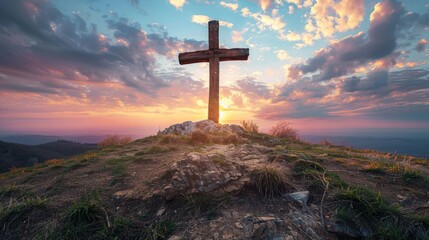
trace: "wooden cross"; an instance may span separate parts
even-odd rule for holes
[[[180,53],[179,56],[179,62],[181,65],[188,64],[203,62],[209,62],[210,75],[209,92],[208,119],[213,121],[218,124],[219,120],[219,61],[247,60],[249,55],[249,49],[247,48],[219,49],[219,21],[211,21],[208,23],[209,33],[209,49],[200,51]]]

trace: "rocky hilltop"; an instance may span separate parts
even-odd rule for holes
[[[111,145],[69,160],[61,161],[49,161],[31,168],[20,168],[1,175],[0,188],[0,233],[3,239],[240,239],[429,239],[429,164],[428,160],[373,151],[334,146],[328,143],[317,145],[247,131],[239,126],[216,124],[210,121],[178,123],[153,136],[122,145]]]

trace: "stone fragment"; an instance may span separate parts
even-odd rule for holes
[[[281,196],[287,199],[292,201],[296,201],[305,206],[307,204],[309,197],[309,191],[301,191],[297,192],[284,194]]]
[[[157,211],[156,216],[156,217],[160,217],[166,210],[166,208],[164,207],[162,207]]]
[[[246,238],[251,239],[283,239],[287,232],[287,226],[284,220],[274,217],[269,216],[257,217],[251,216],[247,216],[240,221],[242,225],[245,233]]]

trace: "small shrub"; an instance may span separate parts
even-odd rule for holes
[[[244,120],[240,122],[240,123],[243,128],[244,129],[249,132],[259,133],[258,132],[259,127],[257,123],[250,120]]]
[[[260,194],[266,198],[272,198],[276,196],[281,195],[284,185],[281,178],[276,169],[269,167],[265,167],[257,169],[256,169],[252,172],[251,177],[252,181],[256,188],[259,194]]]
[[[112,136],[108,136],[97,144],[100,148],[115,147],[127,144],[133,141],[131,137],[123,137],[116,135],[110,135]]]
[[[282,121],[278,123],[269,130],[269,134],[274,136],[276,137],[283,138],[294,141],[299,141],[298,131],[292,127],[291,128],[291,123],[290,123],[286,121]]]

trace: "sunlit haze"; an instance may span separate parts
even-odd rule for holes
[[[209,63],[179,65],[178,53],[208,49],[208,20],[220,20],[220,44],[222,48],[250,48],[250,55],[248,61],[229,61],[220,63],[220,123],[238,123],[242,120],[253,120],[264,132],[280,120],[290,121],[300,134],[333,135],[368,133],[387,134],[393,132],[400,134],[429,133],[429,3],[425,0],[400,1],[396,0],[227,0],[223,1],[195,0],[102,0],[1,0],[0,6],[0,134],[124,134],[146,136],[175,123],[207,119]]]

